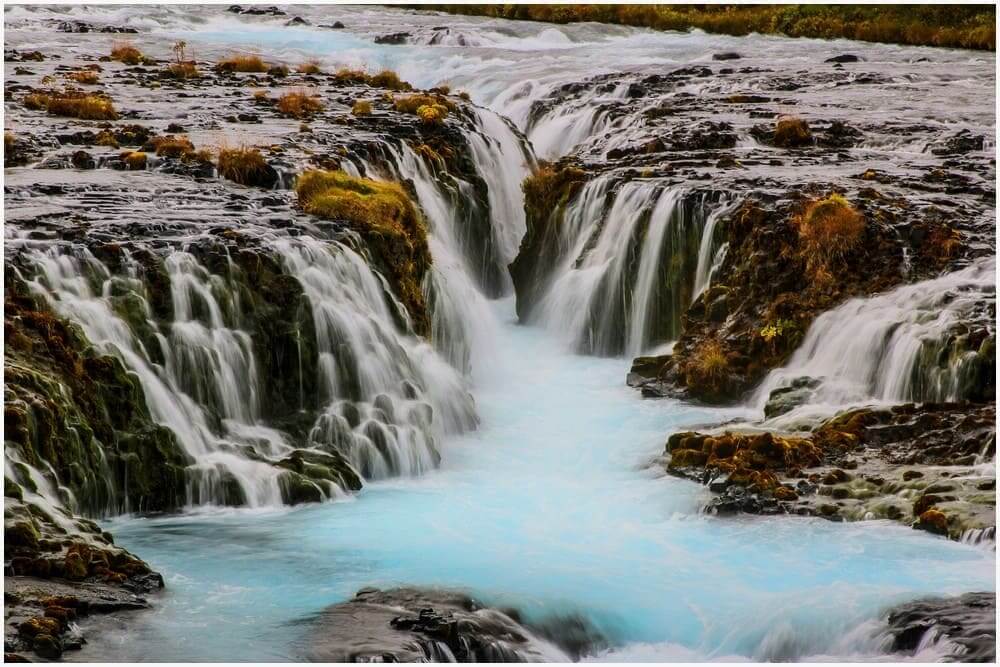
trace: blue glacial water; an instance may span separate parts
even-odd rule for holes
[[[485,602],[510,604],[537,618],[558,611],[583,613],[615,642],[614,659],[873,657],[880,652],[873,636],[879,612],[890,604],[922,594],[994,589],[994,553],[883,522],[840,524],[805,518],[716,519],[698,514],[704,491],[697,485],[661,475],[650,465],[671,429],[740,414],[643,399],[622,384],[626,361],[567,355],[539,330],[515,325],[510,301],[499,304],[501,321],[491,373],[475,391],[483,427],[469,436],[444,443],[442,469],[417,479],[369,485],[353,500],[278,511],[221,511],[154,519],[124,518],[109,523],[118,543],[141,555],[166,576],[167,590],[154,598],[154,609],[135,616],[74,658],[124,660],[284,660],[300,658],[309,618],[325,606],[349,598],[363,586],[438,585],[468,589]]]

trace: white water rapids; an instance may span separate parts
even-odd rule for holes
[[[155,419],[173,428],[202,473],[189,487],[190,511],[170,517],[122,516],[107,522],[116,540],[164,574],[168,587],[149,613],[137,615],[70,658],[97,660],[287,660],[302,657],[305,628],[315,613],[366,586],[418,585],[462,587],[488,602],[520,608],[529,619],[562,613],[582,614],[613,643],[599,658],[614,660],[879,659],[888,648],[879,618],[888,606],[923,595],[995,589],[995,553],[987,548],[940,539],[881,520],[842,524],[798,517],[720,519],[703,516],[704,488],[659,474],[649,465],[673,430],[759,415],[759,405],[724,411],[669,401],[644,401],[623,383],[630,359],[675,338],[681,309],[708,286],[724,250],[712,242],[716,224],[731,202],[725,196],[682,207],[686,186],[637,178],[618,188],[605,211],[610,184],[598,178],[587,184],[567,212],[559,243],[566,252],[527,327],[516,322],[507,276],[492,297],[482,285],[486,259],[470,255],[457,212],[425,163],[405,147],[395,149],[393,177],[411,179],[428,222],[434,266],[425,289],[433,308],[433,346],[408,332],[382,278],[347,244],[280,235],[272,241],[286,271],[300,282],[312,311],[325,409],[310,431],[310,442],[342,450],[367,481],[355,497],[325,489],[336,502],[284,508],[276,468],[233,453],[244,445],[273,460],[292,449],[283,434],[261,423],[254,351],[240,328],[241,305],[233,289],[180,250],[168,258],[175,323],[152,337],[162,348],[154,355],[110,308],[110,300],[129,287],[93,257],[39,252],[37,290],[138,375]],[[27,26],[45,13],[137,26],[164,48],[181,38],[204,60],[250,46],[291,63],[314,57],[324,65],[390,66],[418,86],[445,84],[471,93],[482,132],[470,140],[476,168],[489,187],[495,265],[513,261],[525,224],[519,186],[532,160],[503,117],[525,133],[538,157],[557,157],[600,137],[600,150],[627,144],[641,117],[608,123],[599,106],[624,94],[616,88],[531,118],[531,106],[560,85],[610,71],[660,72],[734,49],[745,53],[743,64],[806,68],[835,48],[823,41],[681,35],[596,25],[562,27],[424,14],[372,7],[296,7],[315,25],[342,20],[346,31],[284,25],[281,19],[242,20],[218,7],[8,8],[8,36],[55,46],[80,36],[31,32]],[[818,318],[792,362],[767,380],[767,389],[799,375],[823,375],[823,401],[908,400],[914,349],[945,330],[967,301],[991,290],[992,263],[840,307]],[[817,93],[814,104],[857,104],[914,122],[968,105],[945,121],[959,127],[991,126],[992,55],[838,42],[836,50],[864,53],[875,69],[891,72],[928,54],[919,92],[900,79],[889,85]],[[220,497],[224,475],[234,477],[249,507],[236,510],[204,505]],[[884,146],[866,152],[875,165],[913,158],[920,148]],[[405,47],[376,46],[371,37],[404,27],[415,35]],[[846,333],[865,326],[871,346],[850,357]],[[654,289],[668,275],[679,279],[667,297]],[[676,324],[653,331],[653,325],[670,307]],[[932,293],[954,288],[960,296],[940,303]],[[940,397],[949,398],[948,376],[936,379]],[[677,254],[691,261],[675,271],[666,265]],[[933,644],[916,658],[940,657]]]

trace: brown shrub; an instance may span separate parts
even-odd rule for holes
[[[368,83],[373,86],[385,88],[398,91],[407,91],[412,90],[411,84],[400,79],[397,73],[391,70],[382,70],[379,73],[368,78]]]
[[[65,77],[77,83],[87,85],[93,85],[99,83],[99,77],[97,72],[90,70],[78,70],[66,74]]]
[[[114,120],[119,117],[110,98],[76,91],[66,91],[62,93],[31,93],[21,101],[28,109],[45,110],[50,114],[87,120]]]
[[[156,155],[164,157],[185,157],[194,153],[194,144],[185,136],[166,135],[152,138],[149,143],[153,146]]]
[[[182,61],[171,63],[168,67],[166,72],[174,78],[180,79],[197,78],[200,74],[195,61]]]
[[[216,69],[221,72],[263,73],[268,71],[268,67],[264,61],[257,55],[253,54],[235,54],[225,59],[220,61],[216,65]]]
[[[372,104],[368,101],[359,99],[354,102],[351,113],[356,116],[364,116],[369,115],[373,112]]]
[[[112,50],[110,54],[111,59],[121,62],[128,65],[139,65],[143,60],[143,54],[131,42],[125,41],[117,41],[112,43]]]
[[[773,139],[775,146],[786,148],[790,148],[813,144],[813,139],[807,122],[801,118],[790,116],[783,116],[778,119],[775,128]]]
[[[296,118],[302,118],[321,111],[324,107],[319,98],[304,91],[295,91],[283,94],[277,101],[276,107],[280,113]]]
[[[865,218],[841,195],[835,193],[825,198],[810,202],[794,222],[798,230],[800,245],[809,271],[819,278],[827,278],[834,262],[842,259],[859,245],[866,226]]]
[[[297,66],[297,72],[303,74],[311,75],[320,74],[321,70],[318,61],[307,61]]]
[[[143,170],[146,168],[147,160],[147,155],[145,152],[137,151],[134,151],[123,154],[122,158],[129,170]]]
[[[221,148],[218,155],[217,167],[220,175],[241,185],[254,185],[259,184],[269,172],[268,165],[260,151],[254,147],[241,146],[237,148]]]

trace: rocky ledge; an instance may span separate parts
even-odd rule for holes
[[[962,541],[993,540],[995,535],[995,469],[988,463],[995,454],[995,404],[912,404],[886,408],[859,408],[840,413],[808,432],[782,433],[756,429],[674,433],[667,441],[664,462],[668,473],[707,485],[714,494],[705,511],[720,515],[738,513],[812,515],[834,520],[888,519]]]
[[[358,592],[352,600],[329,607],[317,619],[309,637],[308,658],[317,662],[562,662],[575,660],[606,644],[602,636],[580,617],[549,618],[541,622],[526,622],[516,610],[485,607],[463,592],[422,588],[401,588],[386,590],[368,588]]]
[[[996,661],[996,594],[992,592],[978,592],[965,594],[954,598],[936,598],[919,600],[899,605],[890,610],[887,621],[888,629],[887,633],[891,638],[893,651],[913,655],[932,643],[944,650],[943,660],[951,662],[979,662],[990,663]]]

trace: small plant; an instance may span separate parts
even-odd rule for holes
[[[166,157],[187,157],[195,152],[193,143],[185,136],[166,135],[152,138],[149,143],[151,144],[157,156]]]
[[[444,97],[422,94],[413,94],[415,95],[402,96],[393,98],[394,108],[398,111],[413,114],[417,114],[420,107],[439,105],[444,107],[446,111],[454,110],[455,105]]]
[[[175,43],[172,48],[176,60],[168,66],[167,73],[171,76],[178,79],[185,79],[198,77],[200,74],[194,61],[186,59],[186,42],[182,40]]]
[[[812,144],[813,140],[808,123],[801,118],[790,116],[779,117],[776,123],[773,139],[775,146],[786,148],[792,148]]]
[[[110,54],[111,59],[132,66],[140,64],[144,61],[143,54],[131,42],[125,41],[117,41],[112,43],[112,50]]]
[[[181,40],[175,43],[171,48],[175,56],[175,62],[182,63],[186,61],[186,57],[185,51],[187,46],[185,41]]]
[[[79,91],[66,91],[62,93],[31,93],[21,101],[28,109],[45,110],[52,115],[77,118],[85,120],[117,120],[118,115],[111,100],[105,97],[91,94],[86,94]]]
[[[307,117],[322,110],[324,106],[319,98],[304,91],[294,91],[282,95],[277,101],[276,106],[279,112],[285,115],[297,118],[302,118]]]
[[[371,102],[358,99],[360,100],[356,100],[352,108],[351,113],[356,116],[366,116],[371,114],[373,110]]]
[[[104,129],[97,133],[94,144],[100,146],[105,146],[114,148],[118,148],[119,144],[113,133],[109,129]]]
[[[99,77],[97,72],[90,70],[80,70],[76,71],[70,72],[64,76],[68,79],[82,85],[94,85],[99,83]]]
[[[797,227],[802,251],[805,257],[808,270],[817,278],[826,278],[830,273],[832,263],[841,260],[858,247],[866,226],[865,218],[841,194],[833,193],[829,197],[810,202],[795,222]]]
[[[288,67],[284,65],[276,65],[268,68],[267,73],[269,76],[281,78],[287,77],[289,75],[290,71]]]
[[[267,91],[263,90],[258,90],[253,92],[252,96],[255,102],[255,103],[262,104],[271,102],[271,98],[269,96]]]
[[[779,319],[774,322],[767,325],[762,328],[759,333],[762,339],[773,345],[775,341],[792,333],[796,328],[794,321],[783,319]]]
[[[269,166],[258,148],[242,146],[237,148],[221,148],[218,155],[217,166],[220,175],[241,185],[256,185],[266,178],[269,172]]]
[[[692,362],[695,369],[702,382],[706,381],[717,386],[725,376],[729,365],[727,357],[721,344],[713,338],[702,343],[696,350],[693,356]]]
[[[412,90],[411,84],[400,79],[397,73],[391,70],[382,70],[377,74],[369,77],[367,81],[370,85],[397,91],[407,91]]]
[[[444,106],[439,104],[433,104],[431,105],[423,105],[416,110],[417,115],[424,124],[431,125],[441,125],[448,113],[448,109]]]
[[[368,75],[362,70],[346,68],[341,68],[335,73],[334,77],[338,82],[351,83],[365,83],[368,79]]]
[[[123,154],[122,158],[128,170],[136,171],[145,169],[147,162],[147,155],[145,152],[137,151],[134,151]]]
[[[318,61],[312,60],[299,64],[296,71],[301,74],[312,75],[320,74],[321,70]]]
[[[261,73],[268,72],[268,66],[259,56],[252,54],[236,54],[217,63],[216,69],[221,72]]]

